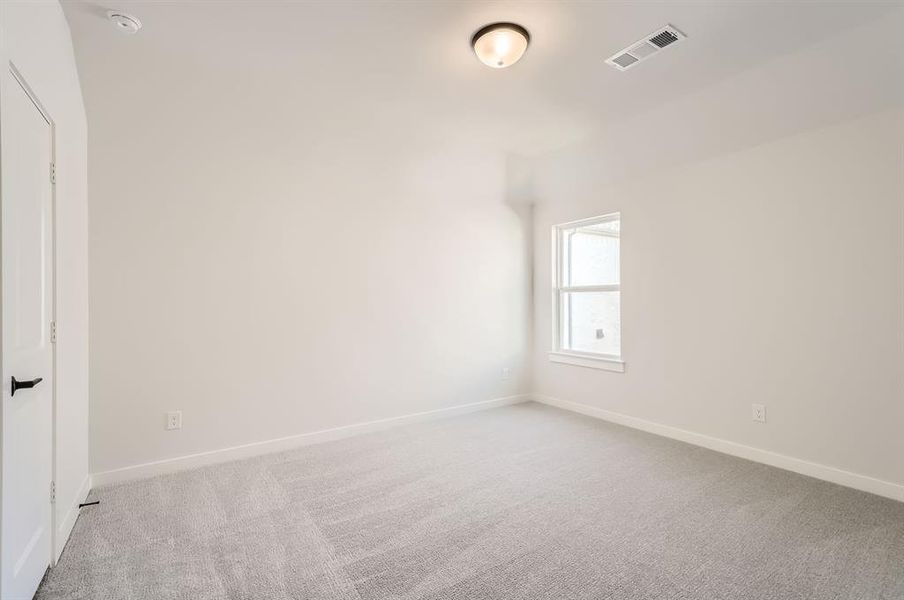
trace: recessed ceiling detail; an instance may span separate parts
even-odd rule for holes
[[[135,34],[141,29],[142,25],[139,19],[136,17],[120,11],[109,11],[107,15],[110,21],[116,26],[117,30],[127,34]]]
[[[670,46],[686,38],[686,36],[671,25],[667,25],[611,56],[606,62],[620,71],[624,71],[658,52],[665,47]]]

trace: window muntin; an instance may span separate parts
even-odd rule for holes
[[[554,230],[556,253],[554,303],[556,309],[554,351],[615,360],[621,360],[620,277],[620,215],[616,213],[592,219],[556,226]]]

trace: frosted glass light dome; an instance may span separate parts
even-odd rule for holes
[[[522,26],[512,23],[493,23],[482,28],[476,32],[472,38],[472,45],[475,53],[480,61],[492,68],[504,68],[512,65],[522,57],[528,46],[530,39],[529,32]]]

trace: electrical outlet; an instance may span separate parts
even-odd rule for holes
[[[764,405],[760,404],[752,404],[752,421],[764,423],[766,422],[766,409]]]
[[[182,428],[182,415],[181,411],[175,411],[166,413],[166,430],[177,430]]]
[[[511,376],[511,369],[507,367],[503,367],[505,368],[502,368],[502,380],[509,380]]]

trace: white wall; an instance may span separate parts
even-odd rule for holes
[[[631,118],[618,121],[599,134],[533,161],[533,181],[521,195],[534,199],[534,314],[533,387],[539,394],[579,404],[623,422],[899,498],[904,497],[904,320],[904,43],[891,33],[904,24],[904,10],[899,9],[791,53],[749,68]],[[550,226],[615,211],[622,214],[622,336],[625,373],[614,373],[548,362],[547,352],[551,347]],[[751,421],[751,403],[767,405],[767,424]],[[857,57],[867,45],[874,50],[867,64]]]
[[[267,105],[239,103],[225,120],[214,113],[149,104],[117,103],[114,90],[107,110],[90,111],[91,235],[91,466],[94,473],[323,429],[498,398],[527,391],[522,365],[528,338],[527,225],[505,201],[506,164],[503,156],[388,130],[364,133],[339,126],[318,140],[290,135],[278,120],[260,121]],[[183,430],[165,431],[164,412],[182,410]],[[219,102],[215,81],[209,91],[195,90],[201,105]],[[500,378],[503,366],[513,369],[510,380]]]
[[[454,36],[435,47],[437,36],[416,27],[432,51],[409,53],[410,42],[385,35],[407,19],[427,16],[448,27],[453,5],[426,5],[413,13],[403,5],[382,8],[339,3],[288,3],[274,15],[242,3],[221,4],[211,29],[208,11],[200,4],[140,2],[128,6],[146,25],[136,36],[115,32],[98,6],[76,2],[65,7],[76,37],[90,130],[91,471],[96,473],[370,421],[474,403],[529,391],[524,371],[529,335],[529,211],[507,205],[508,163],[499,143],[471,134],[478,126],[448,111],[462,99],[499,108],[498,104],[455,91],[485,73],[466,47],[447,61],[446,46],[459,47]],[[166,411],[183,412],[182,430],[164,429]],[[465,111],[481,123],[493,120],[479,111]],[[439,78],[437,69],[460,76]]]
[[[385,36],[401,19],[386,6],[367,14],[357,5],[340,19],[250,17],[237,6],[218,17],[217,35],[197,36],[199,6],[137,4],[147,28],[132,38],[118,38],[90,5],[69,6],[78,37],[91,127],[92,471],[99,472],[206,451],[532,390],[895,481],[904,477],[889,455],[902,449],[889,423],[901,421],[901,242],[898,112],[902,97],[900,25],[902,10],[867,18],[837,17],[850,26],[809,37],[807,47],[777,45],[742,62],[747,70],[708,75],[687,90],[695,69],[660,62],[658,79],[683,92],[660,104],[637,93],[646,110],[629,119],[631,83],[657,67],[654,61],[626,73],[580,76],[578,84],[535,87],[553,73],[507,70],[529,84],[520,97],[510,78],[484,79],[453,35],[427,35],[445,50]],[[614,210],[624,213],[625,375],[549,364],[549,226]],[[538,100],[564,116],[569,112],[544,94],[562,88],[608,117],[599,136],[537,159],[504,158],[491,148],[525,149],[491,134],[543,120],[523,108]],[[871,207],[850,233],[861,243],[836,260],[825,254],[852,207]],[[872,280],[862,268],[849,275],[861,289],[837,288],[833,266],[867,258],[883,275]],[[336,34],[323,24],[340,23],[346,34],[353,21],[356,43],[321,52]],[[755,427],[748,418],[753,399],[768,404],[769,424]],[[167,410],[183,410],[184,430],[167,433],[162,422]],[[854,353],[837,345],[859,327],[869,332]],[[617,88],[628,97],[619,106],[595,102]],[[534,295],[525,292],[531,278],[526,253],[534,253]],[[512,202],[538,202],[535,210],[510,208]],[[455,30],[455,20],[441,14],[435,21]],[[510,381],[499,379],[504,366],[515,369]],[[863,288],[872,305],[860,310]],[[538,34],[535,59],[544,56]]]
[[[718,157],[648,173],[633,179],[605,182],[599,154],[584,147],[565,150],[540,162],[535,191],[541,202],[535,213],[535,388],[539,393],[896,483],[904,483],[904,401],[904,292],[904,189],[902,151],[904,112],[892,110],[799,134]],[[622,332],[625,373],[614,373],[548,362],[546,353],[551,347],[550,257],[549,230],[553,224],[620,210],[622,217]],[[769,422],[763,425],[751,421],[751,403],[765,403]]]
[[[5,66],[11,61],[25,78],[54,120],[56,127],[57,184],[56,189],[57,268],[56,295],[59,333],[57,346],[56,453],[56,482],[57,488],[56,519],[56,553],[60,553],[77,515],[77,503],[82,501],[88,485],[88,292],[87,227],[87,147],[85,114],[68,25],[59,4],[47,1],[22,2],[0,1],[0,62]],[[4,71],[4,85],[10,80]]]

